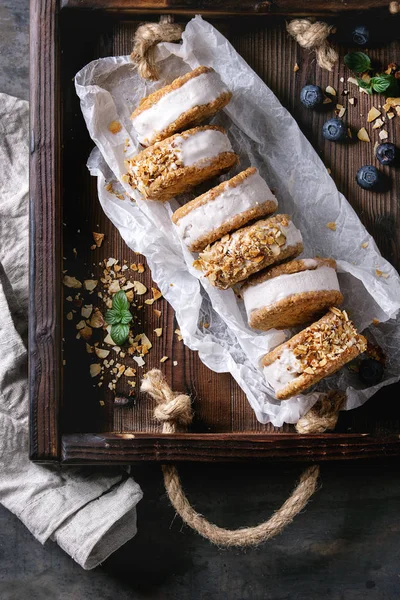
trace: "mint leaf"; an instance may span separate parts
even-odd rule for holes
[[[112,310],[118,311],[116,312],[118,313],[122,312],[121,313],[126,310],[129,309],[129,302],[126,296],[126,293],[122,290],[121,290],[114,294],[112,301]]]
[[[129,310],[127,310],[122,313],[120,313],[120,320],[119,322],[123,324],[129,324],[133,317]]]
[[[368,94],[372,95],[373,87],[372,89],[371,80],[370,82],[366,82],[363,80],[359,78],[357,78],[357,82],[360,88],[364,89],[366,90]]]
[[[105,321],[109,324],[111,325],[116,324],[120,322],[120,314],[116,311],[113,309],[106,311],[105,316]]]
[[[371,78],[370,82],[374,91],[378,93],[382,93],[386,91],[393,83],[396,83],[396,78],[392,75],[382,74]]]
[[[117,323],[119,324],[113,324],[111,328],[111,332],[110,332],[112,340],[118,345],[122,345],[127,339],[129,334],[129,325],[121,323]]]
[[[363,73],[367,71],[371,70],[371,61],[368,55],[362,52],[351,52],[353,53],[346,54],[344,58],[345,65],[350,69],[356,73]]]

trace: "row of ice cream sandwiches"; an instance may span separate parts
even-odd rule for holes
[[[194,263],[214,286],[223,289],[240,286],[250,326],[256,330],[283,329],[311,322],[315,318],[328,311],[321,319],[266,355],[262,360],[265,376],[274,389],[278,399],[285,399],[303,391],[326,376],[336,371],[366,348],[365,338],[359,335],[345,312],[333,307],[343,302],[336,273],[336,261],[327,258],[295,259],[303,250],[302,236],[288,215],[280,214],[270,217],[279,204],[267,184],[255,168],[251,167],[180,207],[171,217],[179,235],[190,251],[200,253]],[[144,99],[132,115],[132,123],[141,144],[148,147],[126,162],[128,172],[123,178],[148,200],[165,201],[191,189],[210,178],[226,172],[239,162],[225,131],[217,126],[192,127],[212,116],[229,102],[231,94],[214,70],[208,67],[199,67]]]

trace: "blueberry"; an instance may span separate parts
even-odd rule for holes
[[[325,139],[332,141],[344,141],[347,137],[347,127],[345,123],[341,119],[337,118],[332,118],[325,122],[323,126],[323,135]]]
[[[357,173],[356,178],[357,183],[364,189],[369,190],[376,188],[381,181],[381,177],[380,173],[376,167],[371,165],[367,165],[360,168]]]
[[[355,27],[352,33],[352,38],[354,43],[361,46],[365,46],[368,42],[370,36],[368,28],[364,25],[360,25],[356,27]]]
[[[368,358],[361,361],[359,365],[359,376],[362,382],[368,385],[376,385],[381,381],[383,376],[384,370],[382,363],[372,358]]]
[[[322,105],[324,98],[324,94],[319,86],[309,84],[303,87],[300,93],[300,100],[305,107],[310,108],[314,108],[318,106]]]
[[[376,151],[376,156],[379,162],[383,165],[391,166],[395,164],[398,157],[398,151],[396,147],[393,143],[383,143],[378,145]]]

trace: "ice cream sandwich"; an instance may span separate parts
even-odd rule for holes
[[[233,151],[228,137],[222,128],[215,126],[205,126],[194,128],[173,136],[155,144],[129,159],[125,161],[128,173],[123,176],[123,180],[143,195],[145,199],[151,200],[166,201],[177,195],[187,191],[204,181],[225,172],[238,162],[238,157]]]
[[[222,183],[186,204],[173,213],[172,220],[176,226],[179,235],[191,252],[199,252],[207,246],[227,234],[242,227],[251,221],[271,214],[277,209],[277,201],[267,184],[254,167],[250,167],[229,180]]]
[[[212,285],[220,289],[226,289],[245,279],[251,275],[270,265],[276,264],[289,258],[298,256],[303,251],[303,246],[301,233],[295,226],[288,215],[279,214],[267,219],[257,221],[230,234],[225,235],[222,239],[205,248],[194,263],[197,268],[201,269]]]
[[[137,134],[139,142],[146,147],[167,138],[178,132],[198,124],[212,116],[228,103],[232,95],[219,76],[211,67],[201,66],[176,79],[170,84],[154,92],[141,100],[140,104],[131,115],[132,125]]]
[[[359,334],[345,311],[341,311],[333,306],[322,318],[264,356],[262,360],[263,372],[270,385],[274,388],[277,399],[284,400],[301,393],[324,378],[336,372],[347,363],[366,350],[367,344],[366,339]]]
[[[333,259],[325,258],[315,258],[313,259],[298,259],[275,266],[256,274],[247,281],[242,290],[242,294],[248,318],[249,325],[253,328],[266,331],[272,328],[283,329],[303,324],[309,323],[322,314],[332,306],[337,306],[343,302],[343,297],[340,291],[336,270],[336,263]]]

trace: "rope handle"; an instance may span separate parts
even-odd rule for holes
[[[316,490],[320,469],[318,465],[310,466],[303,472],[297,485],[290,496],[276,512],[266,521],[256,526],[231,530],[219,527],[195,511],[185,494],[176,466],[163,464],[162,469],[165,487],[171,503],[184,522],[202,536],[218,546],[233,547],[244,547],[255,546],[270,539],[278,534],[291,523],[296,515],[303,510]],[[149,394],[157,403],[154,412],[154,417],[163,424],[163,433],[173,433],[186,430],[193,417],[190,397],[185,394],[172,391],[161,371],[153,368],[143,377],[141,391]],[[343,393],[328,393],[298,422],[298,430],[303,433],[320,432],[336,425],[339,410],[344,400]]]
[[[162,469],[165,487],[172,505],[185,523],[202,536],[218,546],[235,547],[255,546],[270,539],[280,533],[306,505],[316,490],[320,469],[318,465],[310,466],[303,472],[297,485],[290,496],[278,510],[266,521],[256,526],[231,530],[219,527],[195,511],[184,492],[177,469],[172,465],[163,465]],[[142,381],[141,390],[147,393],[158,402],[154,412],[154,417],[163,424],[163,433],[172,433],[186,430],[193,417],[190,398],[185,394],[173,392],[167,383],[161,371],[153,369],[147,373]],[[159,80],[159,70],[155,62],[155,46],[162,41],[172,42],[181,39],[183,27],[173,23],[173,16],[161,16],[159,23],[147,23],[140,26],[136,31],[131,59],[136,65],[140,76],[145,79]],[[306,19],[297,19],[288,24],[288,31],[302,47],[316,50],[318,65],[331,70],[338,57],[336,52],[326,40],[332,29],[325,23],[313,23]],[[297,424],[297,430],[302,433],[321,432],[335,427],[338,416],[338,411],[343,402],[343,394],[329,394],[316,404]]]

